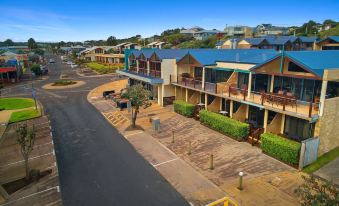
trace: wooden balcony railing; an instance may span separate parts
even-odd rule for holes
[[[147,69],[145,68],[139,68],[138,70],[138,74],[147,75]]]
[[[150,70],[150,76],[157,78],[161,78],[161,71],[155,70]]]
[[[134,66],[130,66],[129,69],[130,72],[137,72],[137,68]]]

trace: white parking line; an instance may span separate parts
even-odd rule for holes
[[[140,131],[135,133],[124,135],[124,137],[127,137],[139,134],[143,133],[144,132]]]
[[[156,167],[167,163],[180,159],[178,157],[161,163],[156,164],[152,164],[153,167]]]
[[[54,155],[54,149],[53,152],[37,156],[30,158],[28,159],[30,160],[46,156],[50,155]],[[0,167],[5,167],[13,165],[24,162],[24,160],[20,160],[20,161],[15,162],[4,165],[1,165]]]
[[[21,200],[26,199],[33,196],[46,192],[48,192],[48,191],[56,189],[58,193],[59,191],[60,193],[60,189],[59,186],[54,186],[56,187],[49,188],[45,190],[41,191],[25,196],[12,201],[10,201],[6,203],[0,205],[1,206],[9,205],[13,203]]]

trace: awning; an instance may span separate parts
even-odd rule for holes
[[[161,84],[163,83],[163,79],[159,78],[156,78],[144,75],[133,73],[135,72],[131,72],[127,70],[117,70],[116,72],[119,74],[126,76],[130,78],[138,80],[149,83],[153,85],[157,84]]]
[[[16,71],[16,67],[4,67],[0,68],[0,73],[4,73]]]

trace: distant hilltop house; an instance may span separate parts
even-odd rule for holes
[[[193,37],[197,40],[205,40],[212,36],[219,34],[223,34],[223,32],[218,30],[203,30],[201,31],[195,32],[193,35]]]
[[[194,28],[187,29],[183,29],[179,32],[182,34],[192,35],[193,37],[194,33],[204,30],[203,28],[199,27],[192,27]]]
[[[206,30],[200,27],[192,27],[194,28],[187,29],[183,29],[179,32],[182,34],[189,35],[193,36],[196,40],[205,40],[214,35],[220,34],[224,35],[224,33],[225,32],[214,29],[212,30]]]
[[[239,38],[246,38],[253,37],[253,31],[251,27],[245,26],[226,26],[224,30],[225,34],[225,35],[234,37]]]
[[[150,43],[146,46],[149,48],[158,49],[162,49],[163,47],[166,43],[164,42],[159,41],[155,41]]]
[[[221,41],[216,44],[216,48],[221,49],[267,49],[284,50],[288,51],[303,50],[314,50],[314,44],[318,41],[318,37],[305,37],[285,36],[264,36],[266,37],[254,38],[232,38],[225,41]]]
[[[282,27],[274,26],[271,24],[260,24],[255,28],[254,35],[256,37],[262,37],[270,35],[287,35],[288,33],[288,28],[286,27]]]

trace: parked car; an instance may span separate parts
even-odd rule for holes
[[[73,63],[71,64],[71,68],[75,68],[79,65]]]
[[[74,63],[71,61],[67,61],[67,65],[70,65]]]
[[[55,60],[54,59],[50,59],[49,62],[50,63],[55,63]]]

